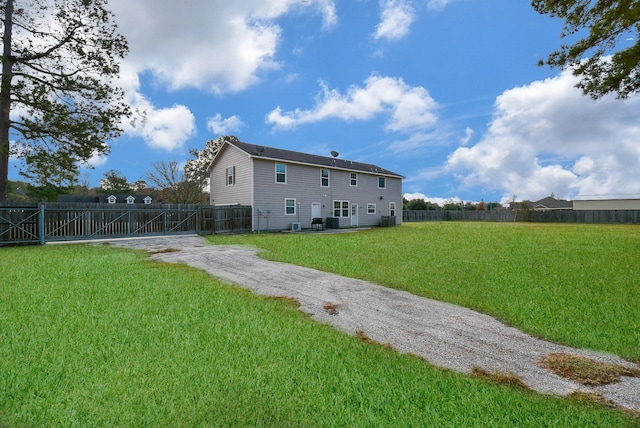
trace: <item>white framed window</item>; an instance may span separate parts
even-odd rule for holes
[[[339,200],[334,200],[333,203],[333,216],[336,217],[349,217],[349,208],[350,206],[349,201]]]
[[[376,214],[376,204],[374,203],[368,203],[367,206],[367,214]]]
[[[131,195],[126,198],[126,203],[129,204],[134,204],[135,202],[135,198]]]
[[[329,187],[329,169],[321,169],[321,187]]]
[[[150,196],[146,196],[143,200],[144,200],[144,204],[149,205],[152,203],[152,198]]]
[[[378,188],[382,189],[386,188],[386,177],[378,177]]]
[[[292,198],[289,198],[285,199],[285,215],[296,215],[296,199]]]
[[[282,163],[276,163],[275,166],[275,179],[276,183],[286,183],[287,181],[286,173],[287,171],[286,164]]]
[[[231,185],[235,184],[235,166],[228,166],[226,170],[226,181],[227,185]]]
[[[357,173],[350,173],[350,186],[355,187],[357,187]]]
[[[110,195],[107,199],[108,204],[115,204],[117,200],[116,196],[112,195]]]
[[[389,205],[389,215],[391,216],[395,216],[396,214],[396,203],[394,202],[390,202]]]

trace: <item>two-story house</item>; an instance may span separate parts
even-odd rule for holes
[[[225,142],[210,165],[211,192],[210,201],[212,205],[250,205],[252,209],[252,230],[278,230],[304,228],[312,228],[312,220],[321,218],[325,226],[338,227],[377,226],[385,219],[400,224],[402,217],[402,182],[403,176],[375,165],[339,159],[334,151],[334,157],[327,157],[245,143],[235,140]]]

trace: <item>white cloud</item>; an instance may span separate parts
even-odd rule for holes
[[[458,197],[445,198],[437,197],[431,197],[419,192],[415,192],[413,193],[404,193],[402,198],[409,200],[409,201],[417,199],[422,199],[428,202],[434,203],[440,206],[444,206],[445,204],[452,203],[459,203],[463,201]]]
[[[474,130],[468,127],[465,129],[465,133],[464,137],[461,138],[461,145],[465,146],[466,145],[469,143],[472,138],[474,134]]]
[[[309,110],[297,109],[293,111],[283,112],[279,106],[267,115],[267,123],[273,124],[277,128],[293,128],[300,125],[318,122],[332,118],[338,118],[345,121],[368,121],[379,115],[388,115],[386,130],[407,132],[423,130],[432,126],[438,121],[435,111],[438,107],[437,103],[432,99],[427,90],[422,87],[412,87],[406,84],[402,79],[372,75],[365,82],[363,87],[351,86],[344,95],[334,89],[329,89],[326,84],[321,82],[322,91],[317,97],[315,106]]]
[[[640,182],[631,178],[640,176],[640,96],[624,100],[606,97],[597,101],[583,95],[575,86],[576,80],[569,70],[556,77],[506,91],[497,98],[494,116],[487,133],[475,146],[458,148],[448,159],[447,168],[467,187],[484,186],[504,190],[506,196],[515,194],[521,199],[537,199],[553,193],[557,196],[571,198],[579,194],[617,194],[640,193]]]
[[[335,3],[331,0],[324,0],[305,2],[298,0],[262,0],[224,1],[195,0],[184,2],[161,0],[112,0],[109,5],[114,12],[120,29],[129,41],[131,52],[126,61],[137,72],[149,71],[157,78],[159,83],[173,89],[193,87],[218,93],[241,91],[258,82],[262,73],[278,67],[275,57],[282,30],[274,21],[293,10],[317,10],[323,15],[323,27],[335,26],[337,22]]]
[[[132,117],[123,123],[123,128],[126,133],[132,136],[141,137],[149,147],[171,151],[181,148],[185,143],[196,132],[195,118],[192,112],[184,105],[175,105],[171,107],[158,109],[144,96],[139,93],[137,75],[130,73],[122,73],[122,76],[129,76],[121,79],[127,95],[127,99],[132,109]]]
[[[214,117],[208,119],[207,126],[209,130],[215,134],[220,135],[226,135],[230,133],[238,132],[244,125],[243,121],[239,117],[235,115],[227,118],[222,118],[221,114],[217,113]]]
[[[433,10],[438,11],[443,9],[450,3],[455,0],[429,0],[427,7],[429,10]]]
[[[375,40],[384,39],[392,41],[399,40],[406,36],[409,32],[410,27],[416,18],[414,9],[409,1],[405,0],[380,0],[381,14],[381,21],[377,26],[373,36]]]
[[[106,165],[108,161],[108,156],[106,155],[100,155],[96,153],[94,153],[86,162],[87,165],[92,168],[97,168]]]

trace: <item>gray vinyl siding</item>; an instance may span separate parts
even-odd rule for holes
[[[358,204],[358,226],[376,226],[380,224],[382,216],[389,216],[389,202],[396,202],[396,220],[399,225],[402,218],[402,183],[399,177],[386,176],[386,188],[378,189],[378,179],[379,175],[357,172],[357,186],[351,186],[350,180],[352,171],[335,169],[330,168],[329,187],[321,187],[321,170],[326,167],[305,165],[254,158],[253,178],[254,198],[254,229],[257,229],[258,209],[262,210],[260,230],[282,230],[291,228],[291,223],[300,221],[302,228],[311,228],[312,212],[312,203],[319,203],[321,207],[321,216],[325,219],[333,216],[333,200],[349,200],[349,214],[351,214],[351,204]],[[275,163],[286,163],[286,184],[275,183]],[[296,199],[296,215],[285,215],[285,202],[287,198]],[[340,227],[351,227],[351,215],[339,219]],[[367,214],[367,206],[371,203],[376,203],[376,214]]]
[[[236,148],[227,145],[217,158],[210,172],[210,180],[211,184],[210,201],[211,205],[227,205],[231,204],[252,205],[252,163],[251,159],[247,154]],[[227,167],[235,167],[235,181],[233,185],[227,185]]]

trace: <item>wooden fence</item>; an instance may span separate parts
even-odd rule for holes
[[[542,211],[504,210],[472,211],[426,210],[403,210],[403,222],[450,221],[475,221],[508,222],[520,221],[535,222],[581,223],[626,224],[640,224],[640,210],[592,210],[586,211],[564,210]]]
[[[76,204],[47,203],[36,205],[0,205],[0,245],[22,243],[41,243],[56,241],[124,237],[195,233],[202,234],[225,233],[251,230],[251,207],[243,206],[221,207],[190,205],[164,205]]]

